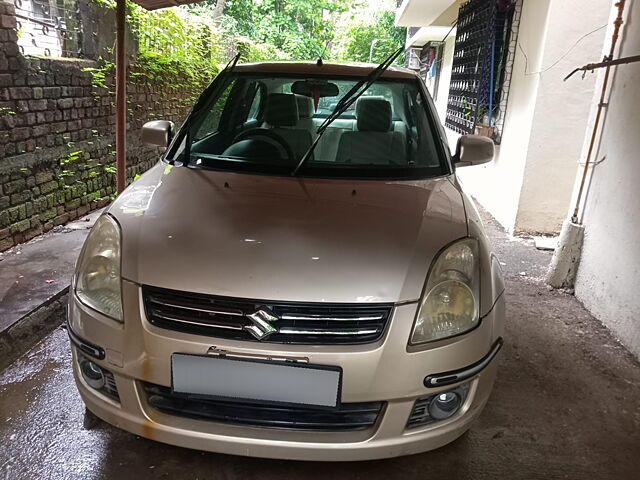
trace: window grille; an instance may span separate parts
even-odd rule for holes
[[[438,96],[438,90],[440,78],[444,42],[438,41],[430,41],[420,50],[420,75],[427,86],[434,100],[437,100]]]
[[[479,131],[499,142],[501,138],[510,81],[522,0],[470,0],[460,7],[457,24],[457,32],[445,125],[459,134],[471,134]]]

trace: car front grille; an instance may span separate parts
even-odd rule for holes
[[[200,335],[237,340],[293,344],[353,344],[373,342],[379,339],[383,334],[392,309],[390,304],[361,305],[355,304],[311,304],[274,302],[231,298],[183,292],[144,286],[143,293],[146,316],[150,323],[161,328]]]
[[[166,414],[229,424],[282,429],[322,431],[345,431],[366,429],[374,425],[383,406],[383,402],[353,403],[343,403],[336,409],[326,409],[311,407],[280,406],[268,404],[251,404],[217,400],[174,393],[170,388],[147,383],[142,385],[147,395],[147,401],[154,408]]]

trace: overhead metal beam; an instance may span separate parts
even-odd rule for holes
[[[153,10],[170,7],[182,5],[186,4],[199,3],[204,0],[133,0],[133,2],[139,5],[147,10]]]

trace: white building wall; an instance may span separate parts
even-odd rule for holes
[[[514,61],[512,78],[504,125],[502,143],[496,149],[496,156],[493,162],[484,165],[459,169],[459,176],[468,191],[509,231],[513,231],[519,203],[528,150],[539,81],[539,75],[527,75],[526,72],[538,71],[542,63],[547,22],[550,0],[524,0],[519,33],[517,41],[526,46],[527,58],[518,50]],[[449,131],[450,146],[454,150],[457,135]],[[566,213],[566,205],[562,213]]]
[[[580,75],[564,83],[563,78],[577,66],[599,60],[604,40],[607,24],[612,3],[603,0],[589,1],[586,9],[584,0],[555,0],[550,3],[542,63],[540,74],[531,69],[529,75],[538,75],[537,99],[532,123],[526,164],[514,230],[532,233],[558,233],[567,212],[587,125],[597,75],[589,75],[580,81]],[[531,47],[522,41],[522,49],[529,54]]]
[[[636,356],[640,357],[640,296],[637,291],[640,279],[640,147],[640,63],[615,67],[610,82],[610,91],[599,149],[595,158],[604,160],[593,168],[582,218],[585,229],[584,245],[576,282],[575,291],[577,298],[618,337]],[[627,1],[628,14],[623,26],[618,57],[637,55],[640,50],[640,1]],[[595,95],[594,102],[600,101]]]

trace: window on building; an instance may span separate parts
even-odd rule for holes
[[[76,1],[64,0],[14,0],[17,24],[18,44],[22,54],[27,55],[39,55],[57,57],[80,57],[80,39],[81,31],[76,9]]]
[[[444,42],[438,41],[430,41],[421,49],[420,56],[420,76],[422,77],[434,100],[437,100],[438,96],[438,90],[439,84]]]

